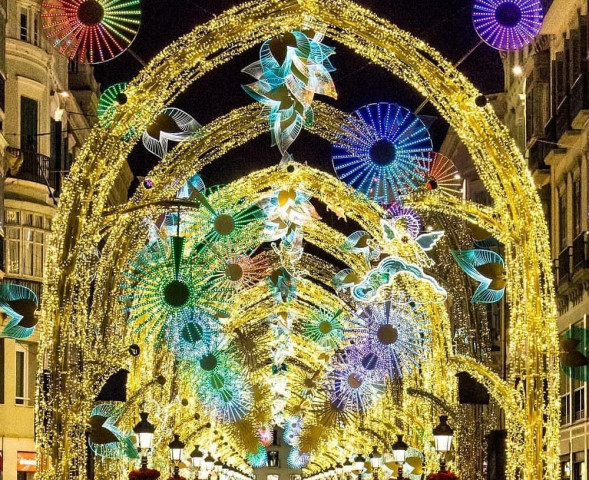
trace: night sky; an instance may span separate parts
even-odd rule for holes
[[[429,43],[454,63],[479,42],[471,20],[472,0],[359,0],[361,4]],[[336,101],[320,96],[316,96],[322,101],[336,105],[340,110],[351,111],[366,104],[383,101],[396,102],[410,109],[416,109],[423,99],[413,89],[384,71],[351,52],[331,38],[326,38],[323,43],[336,46],[336,52],[331,58],[337,70],[333,75],[339,97]],[[147,63],[163,48],[193,28],[236,4],[236,0],[142,0],[142,24],[138,35],[130,49]],[[182,95],[173,105],[186,111],[203,125],[235,108],[252,102],[239,85],[253,81],[240,70],[257,59],[259,47],[256,47],[206,76]],[[276,164],[281,156],[277,148],[270,148],[270,137],[268,133],[229,154],[201,172],[207,186],[226,183],[252,171]],[[498,52],[483,44],[459,67],[484,94],[503,91],[503,70]],[[296,160],[333,173],[331,162],[331,147],[327,142],[303,132],[290,149]],[[131,80],[141,69],[141,64],[128,53],[96,68],[96,76],[104,89],[115,83]],[[139,143],[131,154],[130,163],[135,175],[145,175],[155,164],[158,158],[148,153]],[[439,117],[430,128],[437,149],[444,137],[448,125]],[[427,115],[436,115],[436,111],[427,106],[421,113]]]

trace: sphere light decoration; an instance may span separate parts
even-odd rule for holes
[[[473,12],[473,21],[475,29],[482,40],[492,47],[498,50],[518,50],[529,44],[540,31],[543,19],[543,9],[540,0],[475,0]]]
[[[101,63],[113,59],[125,51],[131,45],[139,29],[141,12],[140,7],[140,0],[49,0],[42,3],[42,11],[41,15],[45,32],[47,37],[59,51],[70,59],[83,63]]]
[[[426,127],[420,119],[406,108],[393,103],[378,103],[365,106],[352,113],[341,127],[341,132],[337,137],[333,147],[332,158],[335,171],[340,179],[379,203],[388,204],[398,200],[401,195],[411,192],[423,181],[426,169],[422,163],[416,160],[424,154],[432,150],[432,141]]]

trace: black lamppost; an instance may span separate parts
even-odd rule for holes
[[[362,476],[362,472],[364,469],[365,460],[363,456],[359,453],[354,459],[354,469],[358,471],[358,480],[361,480]]]
[[[352,462],[348,459],[350,458],[346,458],[345,462],[343,464],[343,468],[344,474],[347,480],[349,474],[353,471],[354,466]]]
[[[168,444],[170,451],[171,455],[171,459],[174,465],[174,477],[177,478],[179,477],[179,466],[181,459],[182,454],[185,444],[179,440],[179,434],[174,434],[174,440]]]
[[[382,455],[381,454],[378,450],[377,446],[373,446],[372,452],[369,455],[373,473],[373,479],[376,480],[378,479],[378,470],[380,466],[381,462]]]
[[[138,449],[141,455],[141,469],[147,469],[147,453],[152,448],[155,426],[148,421],[148,413],[144,412],[140,412],[140,420],[133,430],[136,435]]]
[[[195,479],[198,479],[199,473],[204,463],[204,455],[197,445],[194,450],[190,453],[192,467],[195,469]]]
[[[397,435],[397,440],[392,446],[393,456],[396,462],[399,464],[397,478],[398,480],[402,480],[403,465],[406,459],[407,452],[408,446],[403,440],[403,435]]]
[[[435,442],[435,449],[440,455],[440,472],[446,472],[446,455],[450,450],[454,431],[447,423],[448,416],[444,415],[440,417],[440,424],[433,429],[433,433]]]

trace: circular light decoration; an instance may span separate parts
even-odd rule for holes
[[[341,131],[337,137],[333,147],[332,158],[335,171],[340,179],[379,203],[389,204],[398,199],[400,195],[406,194],[415,189],[424,178],[425,168],[417,159],[427,152],[432,150],[432,142],[426,127],[420,119],[407,109],[393,103],[378,103],[365,106],[352,113],[341,127]]]
[[[460,174],[452,161],[443,154],[434,152],[428,152],[419,160],[420,164],[426,169],[425,176],[425,185],[428,190],[440,190],[453,195],[462,195],[462,179]]]
[[[354,323],[356,327],[346,330],[346,335],[354,335],[355,345],[346,351],[350,363],[354,365],[361,365],[363,369],[376,375],[382,372],[392,380],[400,378],[406,373],[411,371],[414,366],[419,365],[427,350],[425,340],[427,329],[425,315],[409,304],[389,301],[379,304],[368,304],[356,313],[355,317],[350,317],[350,322]]]
[[[293,447],[289,452],[287,459],[288,466],[292,469],[300,469],[305,468],[308,463],[310,459],[310,454],[302,452],[296,447]]]
[[[540,31],[543,19],[543,10],[540,0],[476,0],[474,5],[473,16],[474,27],[481,39],[490,46],[498,50],[518,50],[529,44]]]
[[[302,322],[302,329],[305,336],[325,349],[332,349],[337,348],[343,339],[343,329],[340,321],[343,312],[340,310],[334,313],[322,308],[314,308],[310,316]]]
[[[247,453],[247,460],[250,465],[254,468],[261,468],[266,467],[268,463],[267,460],[267,451],[263,444],[258,444],[258,447],[256,453]]]
[[[396,224],[400,225],[413,239],[417,239],[422,227],[422,223],[420,218],[416,212],[412,208],[404,206],[397,202],[388,208],[388,210]]]
[[[268,446],[272,444],[274,440],[274,430],[268,426],[263,426],[258,429],[258,436],[260,441],[264,446]]]
[[[140,0],[47,0],[42,5],[43,28],[47,37],[59,51],[70,59],[83,63],[101,63],[112,59],[124,52],[130,45],[134,39],[139,28],[141,11],[140,6]]]
[[[117,106],[120,104],[119,100],[122,93],[127,87],[129,83],[123,82],[108,87],[101,95],[98,102],[97,111],[98,122],[102,127],[107,128],[111,125],[115,112]]]
[[[142,137],[143,144],[146,149],[161,159],[167,154],[169,146],[169,142],[181,142],[195,135],[202,127],[190,114],[176,108],[171,107],[163,109],[146,129]]]
[[[175,321],[171,322],[167,339],[171,349],[177,357],[187,360],[194,360],[203,356],[206,352],[210,344],[212,336],[219,333],[219,323],[215,318],[197,309],[190,308],[175,317]]]

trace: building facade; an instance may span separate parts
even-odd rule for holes
[[[41,23],[41,0],[0,0],[0,154],[2,178],[0,182],[0,221],[2,240],[0,251],[0,269],[3,283],[24,285],[34,291],[41,301],[44,262],[52,221],[59,198],[62,182],[77,152],[81,147],[94,123],[99,90],[90,66],[70,62],[56,51],[43,35]],[[0,337],[0,480],[25,480],[33,477],[35,469],[35,456],[33,407],[36,381],[38,332],[23,341]],[[125,201],[132,174],[128,168],[112,193],[110,200],[113,204]],[[6,324],[6,318],[0,318],[0,329]]]
[[[561,476],[562,480],[585,480],[589,478],[589,418],[587,412],[587,381],[589,374],[587,364],[587,331],[589,327],[589,86],[589,0],[553,0],[545,2],[546,14],[541,33],[533,43],[522,50],[503,54],[506,92],[489,97],[499,117],[503,119],[525,157],[541,198],[549,227],[557,297],[558,327],[561,338],[571,337],[579,341],[578,350],[585,355],[585,362],[567,366],[561,355],[561,432],[560,436]],[[441,150],[457,163],[468,165],[468,153],[451,130]],[[484,200],[484,192],[479,191],[475,172],[470,172],[471,198],[477,201]]]

